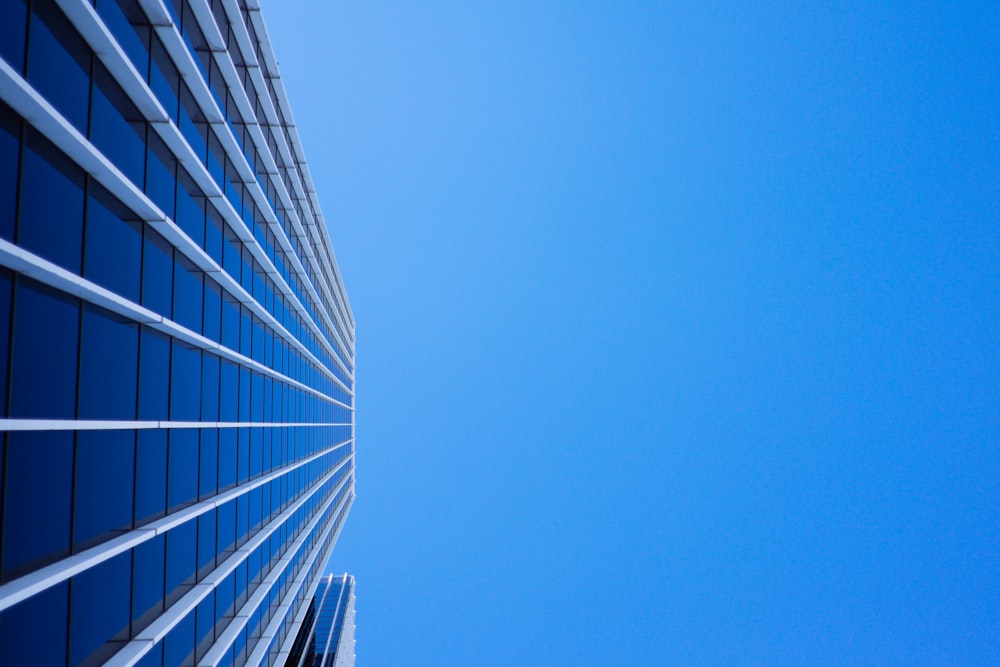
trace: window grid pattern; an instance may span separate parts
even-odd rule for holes
[[[286,657],[354,497],[354,322],[257,4],[218,0],[11,0],[0,31],[0,651],[13,664],[272,665]]]

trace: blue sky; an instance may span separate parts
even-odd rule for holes
[[[358,323],[357,502],[330,565],[357,575],[359,665],[939,665],[992,663],[1000,630],[1000,203],[1000,6],[995,3],[809,2],[311,2],[282,0],[263,8]]]

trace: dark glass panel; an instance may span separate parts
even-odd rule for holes
[[[13,666],[28,665],[62,665],[66,663],[67,655],[68,581],[63,581],[26,599],[0,613],[0,646],[3,650],[2,658],[5,664]],[[40,628],[44,628],[44,640],[40,641]]]
[[[188,87],[181,82],[181,96],[180,119],[179,127],[185,139],[192,149],[200,162],[204,163],[208,154],[208,125],[206,119]]]
[[[171,398],[170,419],[176,421],[198,421],[201,401],[200,395],[201,385],[201,350],[195,348],[174,339],[172,345],[170,384],[171,390]]]
[[[221,318],[222,290],[220,285],[206,275],[205,282],[203,320],[203,332],[205,336],[214,341],[221,342]]]
[[[12,417],[71,419],[75,417],[79,312],[79,302],[30,279],[19,277],[15,293],[10,413]]]
[[[216,511],[212,510],[198,517],[198,555],[197,559],[198,579],[200,580],[215,567],[216,545]]]
[[[84,197],[84,173],[60,151],[34,129],[29,128],[26,134],[26,144],[23,156],[19,218],[17,234],[18,244],[35,253],[75,273],[80,273],[82,250]]]
[[[97,0],[96,4],[98,13],[103,21],[145,81],[148,75],[151,28],[143,12],[135,0]]]
[[[213,590],[199,603],[196,609],[196,652],[195,659],[200,660],[203,658],[211,646],[215,636],[214,629],[216,622],[215,610],[216,600],[216,594]]]
[[[132,606],[133,634],[137,633],[161,613],[164,607],[165,535],[161,534],[139,545],[133,550],[134,556]]]
[[[246,367],[240,367],[239,410],[239,421],[244,422],[250,420],[251,388],[250,378],[251,372]]]
[[[218,507],[217,514],[217,529],[218,533],[217,540],[217,548],[220,562],[224,560],[225,556],[233,551],[235,547],[236,521],[235,517],[236,507],[235,501],[230,501]]]
[[[166,507],[167,485],[167,431],[163,429],[143,429],[138,432],[136,469],[135,524],[139,525],[163,515]]]
[[[33,15],[31,19],[27,74],[28,81],[83,135],[87,135],[87,126],[90,82],[91,50],[52,0],[36,0],[33,4]]]
[[[130,584],[132,576],[132,555],[128,551],[90,568],[71,578],[70,665],[88,664],[93,665],[102,663],[121,647],[123,641],[128,638],[130,615]]]
[[[168,479],[168,513],[197,499],[198,479],[198,457],[199,433],[197,429],[176,428],[169,431]]]
[[[4,506],[2,576],[4,582],[68,555],[70,543],[70,522],[74,432],[68,431],[18,431],[8,433]]]
[[[173,273],[173,248],[170,243],[151,227],[147,225],[144,231],[142,285],[142,305],[164,316],[169,316],[171,312]]]
[[[246,542],[249,528],[249,506],[247,497],[245,494],[236,498],[236,547],[240,547]]]
[[[90,141],[138,187],[142,188],[144,182],[146,127],[145,119],[107,69],[97,60],[95,67],[90,134]]]
[[[139,395],[138,399],[140,420],[165,420],[168,414],[168,395],[170,372],[170,338],[144,325],[141,329],[139,379]]]
[[[259,476],[262,471],[263,449],[263,429],[258,427],[250,428],[249,465],[249,474],[251,478]]]
[[[219,431],[219,489],[223,490],[230,487],[236,483],[237,461],[237,433],[235,428],[221,428]]]
[[[139,302],[140,296],[142,252],[142,225],[137,216],[95,181],[91,181],[88,189],[84,268],[83,276],[94,282],[134,302]]]
[[[251,421],[259,422],[264,420],[263,412],[264,402],[263,398],[264,378],[260,373],[255,372],[251,372],[251,377],[252,381],[251,392],[252,401],[251,406]]]
[[[193,667],[194,663],[195,628],[195,612],[191,611],[167,634],[163,641],[164,651],[164,664],[179,667]]]
[[[164,667],[164,659],[163,642],[158,642],[135,664],[135,667]]]
[[[195,521],[189,521],[171,529],[167,534],[166,591],[166,601],[167,607],[184,594],[194,584],[196,557],[196,543],[197,537]]]
[[[80,366],[79,419],[111,419],[130,420],[135,418],[138,359],[139,330],[137,325],[106,310],[87,304],[83,313]]]
[[[180,228],[199,246],[204,247],[205,241],[205,230],[206,200],[200,189],[183,168],[178,168],[178,176],[179,186],[177,192],[177,208],[175,220]]]
[[[202,330],[202,306],[204,273],[184,256],[177,252],[174,275],[174,300],[173,319],[179,324],[199,334]]]
[[[233,363],[229,361],[223,361],[221,368],[220,413],[220,421],[227,422],[234,422],[238,420],[239,368]]]
[[[7,412],[8,380],[8,373],[10,365],[10,351],[11,315],[13,288],[13,275],[9,270],[0,268],[0,416],[6,416]]]
[[[172,120],[177,124],[178,120],[180,76],[160,38],[154,32],[151,43],[150,87],[165,109]]]
[[[240,314],[240,304],[232,297],[227,293],[223,295],[222,316],[222,344],[226,347],[232,350],[238,350],[239,346]]]
[[[249,453],[250,449],[249,444],[250,439],[249,435],[250,429],[246,427],[241,427],[237,429],[238,437],[237,472],[237,481],[241,484],[247,480],[249,476]]]
[[[218,428],[201,429],[201,437],[199,453],[199,498],[204,498],[212,496],[217,492],[218,484],[218,475],[219,437]]]
[[[22,119],[11,109],[0,101],[0,238],[13,241],[14,237],[20,157]],[[4,55],[4,33],[0,32],[0,55]],[[20,11],[23,4],[20,0],[14,0],[12,8]],[[0,21],[0,31],[5,29],[6,23]]]
[[[235,280],[239,283],[241,276],[241,268],[242,242],[229,226],[225,225],[223,229],[224,242],[222,252],[223,252],[222,265],[225,271]]]
[[[206,207],[207,216],[205,246],[205,250],[214,261],[221,265],[223,260],[223,228],[222,215],[218,212],[213,204],[208,203]]]
[[[175,205],[177,161],[164,142],[155,132],[149,132],[147,140],[146,183],[145,191],[150,198],[163,212],[169,219],[175,219]]]
[[[129,430],[101,431],[85,430],[79,432],[77,438],[73,540],[75,552],[116,534],[132,527],[135,441],[135,431]]]
[[[7,0],[4,4],[4,20],[0,22],[0,56],[19,74],[23,74],[24,70],[25,42],[28,13],[26,0]]]
[[[220,360],[218,356],[205,352],[203,356],[202,367],[202,389],[201,420],[208,422],[219,421],[219,399],[220,377]]]

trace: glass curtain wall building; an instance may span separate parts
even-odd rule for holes
[[[290,652],[354,497],[354,320],[256,0],[3,0],[0,6],[0,663],[14,665],[203,665],[282,664]]]
[[[356,658],[355,651],[355,578],[345,573],[341,576],[328,575],[322,579],[284,667],[354,667]]]

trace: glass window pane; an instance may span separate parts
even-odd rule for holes
[[[144,231],[142,285],[142,304],[160,314],[169,317],[171,313],[173,274],[173,248],[167,240],[147,225]]]
[[[68,555],[70,542],[70,523],[74,433],[70,431],[19,431],[8,433],[3,531],[2,579],[6,581]]]
[[[201,401],[201,350],[192,347],[174,338],[172,345],[170,384],[171,402],[170,419],[176,421],[198,421],[199,417]]]
[[[139,302],[140,294],[142,250],[142,225],[137,216],[94,180],[90,182],[88,192],[84,268],[84,277],[134,302]]]
[[[144,429],[138,431],[136,463],[135,524],[139,525],[163,515],[165,511],[167,491],[167,431],[163,429]]]
[[[121,641],[128,639],[130,614],[130,586],[132,575],[132,553],[126,552],[84,571],[71,579],[70,664],[77,665],[87,660],[91,664],[97,664],[105,660],[121,647]],[[46,640],[50,637],[46,631]]]
[[[170,368],[170,338],[144,325],[141,329],[139,379],[139,395],[138,400],[140,420],[166,420],[168,413],[168,391]]]
[[[77,438],[73,542],[77,551],[92,545],[117,533],[130,529],[132,525],[134,466],[136,435],[134,430],[107,431],[85,430],[79,432]]]
[[[163,611],[164,579],[162,575],[156,577],[156,573],[163,573],[165,565],[165,535],[161,534],[137,546],[133,551],[134,556],[132,612],[133,625],[132,632],[137,633]]]
[[[8,370],[10,366],[10,329],[13,287],[13,273],[0,267],[0,416],[6,416],[7,412],[8,380]]]
[[[146,127],[144,118],[99,59],[95,64],[90,141],[141,190],[144,184]]]
[[[204,274],[192,263],[177,252],[175,267],[174,302],[173,319],[179,324],[197,333],[202,333],[202,301],[204,289],[203,284]]]
[[[68,595],[69,581],[64,581],[29,598],[0,613],[0,646],[4,647],[3,658],[6,665],[61,665],[66,663],[67,641]],[[39,628],[45,628],[45,641],[39,641]]]
[[[84,198],[84,173],[34,129],[29,128],[23,157],[19,221],[17,235],[19,245],[77,274],[81,269]]]
[[[220,285],[210,278],[206,276],[205,281],[203,316],[203,332],[206,337],[216,342],[221,342],[221,315],[222,293]]]
[[[200,458],[199,471],[199,498],[205,498],[213,495],[217,492],[218,476],[218,428],[201,429],[201,436],[199,454]]]
[[[13,241],[14,233],[19,172],[22,122],[19,116],[5,104],[0,103],[0,237]],[[0,54],[3,54],[4,44],[3,32],[0,32]],[[10,4],[15,5],[14,9],[20,10],[23,3],[19,1]],[[4,30],[7,22],[0,22],[0,31]]]
[[[168,531],[167,536],[166,589],[166,602],[168,606],[178,599],[193,585],[195,578],[196,552],[196,543],[197,537],[195,521],[188,521]]]
[[[36,2],[33,8],[34,14],[31,18],[31,38],[29,44],[27,79],[77,130],[86,135],[87,130],[91,51],[79,34],[53,2]]]
[[[130,420],[136,417],[136,393],[138,369],[139,326],[108,311],[88,304],[84,307],[81,340],[79,419],[113,419]]]
[[[79,316],[79,302],[30,279],[18,277],[15,293],[11,390],[11,417],[74,419],[76,411],[77,357]]]
[[[201,421],[214,422],[219,420],[219,397],[220,375],[220,361],[219,356],[207,352],[203,354],[202,375],[202,388]]]
[[[148,132],[147,139],[146,181],[145,192],[169,219],[175,219],[176,173],[177,161],[162,139],[154,132]]]
[[[163,641],[164,651],[164,664],[179,667],[194,667],[195,621],[195,612],[191,611],[167,634]]]
[[[169,438],[168,470],[167,474],[168,484],[168,513],[197,499],[198,480],[198,456],[199,433],[197,429],[176,428],[170,429]]]
[[[149,61],[149,43],[151,31],[145,16],[134,0],[121,1],[117,0],[97,0],[97,11],[103,21],[125,52],[143,79],[147,77]]]

